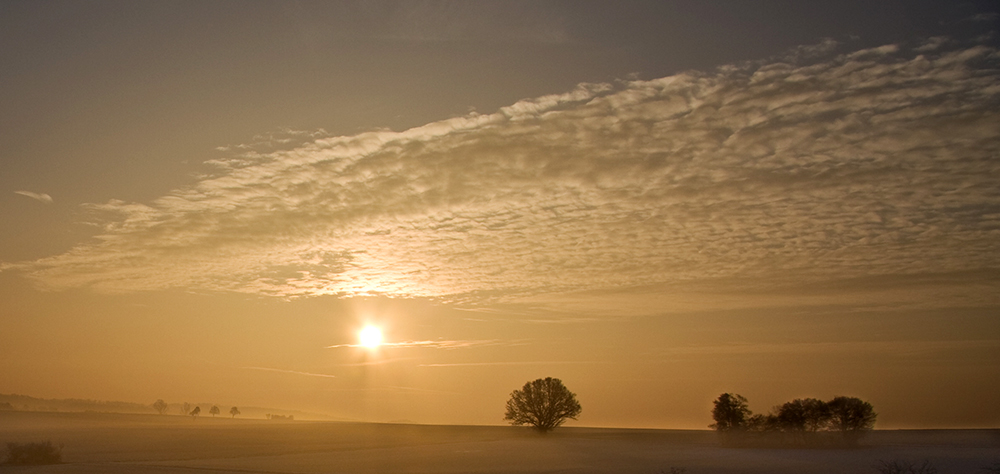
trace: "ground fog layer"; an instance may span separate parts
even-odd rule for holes
[[[4,471],[30,473],[230,473],[349,473],[382,472],[421,473],[602,472],[655,474],[682,467],[686,473],[875,473],[874,465],[880,460],[930,461],[941,474],[987,472],[980,469],[1000,461],[1000,430],[875,431],[859,449],[748,449],[719,447],[715,433],[707,431],[631,430],[565,427],[543,436],[526,428],[278,421],[179,416],[72,413],[0,412],[0,443],[49,441],[62,446],[64,464],[47,466],[3,467]]]

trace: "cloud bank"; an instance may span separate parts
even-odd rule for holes
[[[87,287],[109,292],[186,288],[253,293],[287,298],[319,295],[428,297],[472,306],[578,292],[660,292],[682,287],[694,292],[776,291],[791,285],[817,285],[868,278],[911,278],[915,275],[983,275],[989,291],[960,295],[981,302],[996,293],[1000,253],[1000,52],[984,46],[949,50],[947,41],[936,39],[918,51],[892,46],[838,54],[829,42],[780,59],[616,84],[584,84],[567,93],[520,101],[491,114],[468,114],[400,132],[375,131],[352,136],[305,138],[292,148],[242,151],[216,163],[220,172],[147,204],[114,201],[86,206],[103,226],[102,235],[63,254],[15,265],[45,288]]]

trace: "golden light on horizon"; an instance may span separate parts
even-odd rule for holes
[[[383,338],[381,330],[377,326],[368,325],[361,330],[358,335],[360,345],[369,349],[374,349],[381,345]]]

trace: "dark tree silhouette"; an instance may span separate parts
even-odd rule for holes
[[[814,432],[825,429],[830,424],[831,414],[829,404],[821,400],[810,398],[802,400],[805,412],[805,430]]]
[[[212,406],[209,412],[213,417],[216,415],[221,413],[220,409],[216,406]]]
[[[201,410],[200,407],[196,406],[189,414],[193,417],[198,417],[196,416],[200,415]]]
[[[235,416],[240,414],[240,413],[239,409],[235,406],[234,406],[230,409],[229,413],[233,416],[231,417],[235,418]]]
[[[162,415],[167,409],[168,405],[164,400],[160,399],[159,399],[154,402],[152,406],[158,413]]]
[[[824,401],[812,398],[798,399],[786,403],[777,408],[776,418],[781,430],[786,431],[807,431],[814,432],[826,427],[829,422],[831,416],[828,404]]]
[[[860,399],[852,397],[839,396],[827,403],[830,411],[831,429],[841,431],[848,442],[854,443],[874,427],[877,415],[871,404]]]
[[[22,443],[7,442],[7,457],[6,464],[17,465],[32,465],[55,464],[61,463],[61,448],[58,448],[49,441],[44,442]]]
[[[828,402],[812,398],[797,399],[775,407],[770,414],[752,414],[748,407],[746,398],[736,394],[724,393],[715,401],[712,415],[716,423],[709,426],[719,431],[722,442],[744,446],[748,445],[765,446],[778,444],[817,445],[830,445],[831,437],[817,432],[840,432],[846,445],[855,446],[866,433],[873,429],[877,415],[870,403],[851,397],[837,397]]]
[[[744,428],[746,431],[762,433],[767,432],[778,431],[780,424],[777,415],[773,414],[754,414],[747,418],[744,424]]]
[[[712,414],[715,423],[708,426],[721,432],[740,430],[744,429],[751,414],[746,398],[738,394],[722,393],[714,403]]]
[[[528,382],[519,390],[512,392],[507,404],[505,419],[515,426],[529,424],[541,432],[545,433],[558,427],[568,419],[577,419],[582,410],[574,394],[567,389],[559,379],[549,377]]]

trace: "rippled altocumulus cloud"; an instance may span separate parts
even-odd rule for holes
[[[986,47],[941,51],[931,43],[918,52],[893,46],[810,59],[782,59],[615,85],[586,84],[569,93],[522,101],[489,115],[470,114],[401,132],[379,131],[344,137],[310,138],[291,150],[245,153],[221,164],[223,171],[147,204],[114,201],[89,207],[104,219],[102,236],[63,254],[17,265],[44,286],[57,288],[86,286],[105,291],[133,291],[175,287],[259,293],[280,296],[381,294],[441,298],[467,302],[508,301],[569,292],[681,287],[725,281],[755,289],[887,277],[995,272],[1000,262],[1000,52]],[[799,51],[822,54],[822,47]]]

